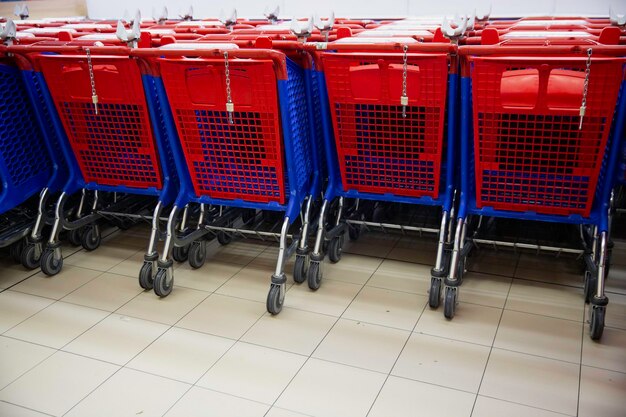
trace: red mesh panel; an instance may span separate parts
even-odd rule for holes
[[[198,59],[194,60],[162,59],[160,63],[162,76],[168,96],[196,195],[222,199],[242,199],[255,202],[285,202],[282,147],[279,122],[280,118],[277,97],[276,77],[271,60],[229,60],[232,101],[234,105],[233,124],[229,123],[228,114],[225,110],[226,96],[224,60]]]
[[[581,105],[585,75],[585,59],[578,59],[486,58],[473,58],[472,79],[474,122],[474,141],[477,206],[498,209],[564,215],[576,214],[588,216],[590,212],[610,129],[622,75],[622,63],[618,60],[594,60],[591,66],[586,113],[579,131],[579,110]]]
[[[162,184],[156,145],[153,136],[139,69],[134,61],[121,57],[107,57],[93,56],[92,61],[96,91],[99,99],[97,116],[92,102],[90,76],[86,58],[82,56],[41,56],[42,70],[85,181],[110,186],[124,186],[143,189],[151,187],[161,188]]]
[[[346,190],[417,197],[428,196],[437,197],[439,192],[446,97],[448,61],[446,55],[425,55],[409,54],[407,72],[407,94],[409,101],[404,119],[400,103],[403,77],[402,55],[329,53],[324,55],[324,63],[335,136],[343,185]]]

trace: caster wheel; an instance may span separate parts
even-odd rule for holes
[[[348,233],[350,241],[354,241],[358,240],[361,234],[361,225],[349,225],[348,228]]]
[[[189,249],[188,259],[189,263],[192,268],[197,269],[203,266],[205,262],[206,258],[206,246],[204,241],[194,241],[191,245]]]
[[[167,269],[162,268],[158,268],[157,273],[154,278],[154,293],[160,297],[164,297],[168,296],[171,292],[173,288],[173,276],[168,280],[168,276]]]
[[[23,249],[20,255],[20,263],[26,268],[32,270],[40,266],[41,255],[37,253],[37,249],[36,245],[31,243],[26,245]]]
[[[41,262],[41,269],[43,273],[49,276],[53,276],[57,274],[61,271],[63,264],[63,258],[55,259],[55,250],[47,250],[42,254],[40,264]]]
[[[597,280],[596,276],[589,271],[585,271],[584,286],[584,293],[585,303],[589,303],[593,296],[594,296],[597,284]]]
[[[22,238],[20,240],[14,243],[10,246],[10,255],[13,260],[17,263],[21,263],[21,256],[24,249],[27,246]]]
[[[307,262],[307,257],[303,255],[296,255],[294,269],[294,273],[293,277],[295,282],[299,284],[303,283],[307,277],[307,268],[306,270]]]
[[[88,251],[92,251],[96,249],[100,246],[101,242],[101,237],[99,229],[97,226],[90,226],[92,227],[87,227],[81,237],[81,243],[83,248]]]
[[[172,256],[175,261],[181,263],[187,261],[189,253],[190,247],[190,245],[186,245],[182,247],[177,247],[176,245],[173,249]]]
[[[441,299],[441,295],[442,279],[440,278],[431,277],[431,281],[429,293],[429,306],[434,309],[438,308],[440,304]]]
[[[605,324],[605,318],[606,306],[591,306],[590,331],[590,336],[592,340],[599,340],[602,336]]]
[[[342,249],[344,236],[341,235],[334,238],[329,242],[328,249],[328,255],[329,259],[332,263],[336,263],[340,261],[342,254]]]
[[[217,235],[217,239],[220,244],[224,246],[229,244],[232,240],[232,236],[229,234],[225,232],[220,231]]]
[[[307,279],[308,285],[311,290],[316,290],[320,287],[322,279],[322,272],[320,268],[320,262],[310,262],[309,268],[307,272]]]
[[[267,310],[270,314],[275,315],[279,313],[282,309],[284,300],[281,296],[280,285],[272,284],[269,291],[266,304]]]
[[[145,290],[151,290],[154,286],[154,282],[152,273],[153,271],[153,267],[151,262],[144,262],[140,270],[139,275],[139,285]]]
[[[74,229],[69,231],[68,235],[68,239],[70,243],[74,246],[81,246],[82,242],[82,240],[83,228],[77,228],[79,229]]]
[[[457,301],[457,294],[458,290],[454,287],[445,287],[444,298],[444,316],[448,319],[452,319],[455,314],[456,305]]]

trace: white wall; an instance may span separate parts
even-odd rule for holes
[[[140,8],[144,17],[151,17],[153,6],[159,8],[167,5],[171,18],[188,8],[190,4],[194,6],[194,15],[199,18],[204,17],[217,17],[222,9],[226,11],[233,7],[237,8],[239,16],[252,17],[262,16],[265,6],[281,5],[280,15],[284,17],[305,16],[316,12],[323,16],[334,10],[337,16],[348,17],[399,17],[409,15],[436,15],[469,12],[475,7],[479,13],[487,11],[491,3],[493,6],[492,15],[511,16],[546,14],[575,15],[579,14],[592,15],[607,15],[610,3],[618,13],[626,13],[626,0],[98,0],[97,0],[86,0],[90,18],[120,18],[127,8],[132,15],[136,9]]]

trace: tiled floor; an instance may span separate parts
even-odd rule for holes
[[[54,279],[11,265],[8,259],[0,259],[0,416],[143,416],[292,417],[313,416],[544,417],[553,416],[626,417],[626,244],[618,242],[613,254],[606,331],[600,344],[588,339],[581,274],[574,259],[482,250],[473,255],[454,321],[445,320],[441,310],[433,311],[426,306],[430,264],[434,259],[434,242],[425,239],[369,234],[356,243],[346,243],[344,257],[338,265],[326,265],[323,287],[317,292],[290,283],[283,312],[274,318],[266,313],[264,302],[277,251],[274,246],[252,241],[237,241],[224,248],[211,243],[207,263],[198,271],[184,264],[176,266],[176,289],[164,300],[140,289],[136,280],[146,236],[142,229],[112,234],[94,253],[66,249],[66,268]]]

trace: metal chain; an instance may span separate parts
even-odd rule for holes
[[[226,94],[227,98],[226,107],[228,114],[229,123],[232,124],[234,123],[233,117],[234,109],[234,104],[232,101],[231,91],[230,68],[229,70],[228,52],[226,51],[224,52],[225,66],[225,72]]]
[[[92,63],[90,49],[86,47],[86,53],[89,73],[90,79],[92,98],[92,102],[94,106],[94,110],[96,115],[98,115],[98,96],[96,91],[95,80]]]
[[[407,76],[408,54],[407,56],[408,49],[408,45],[403,45],[403,67],[402,90],[401,102],[402,108],[402,117],[406,119],[406,108],[408,104],[407,87]]]
[[[591,66],[592,48],[588,48],[587,53],[587,57],[585,73],[585,78],[584,82],[583,91],[582,101],[579,114],[580,118],[579,126],[579,130],[582,130],[583,120],[586,112],[587,100],[588,89],[590,73]]]

